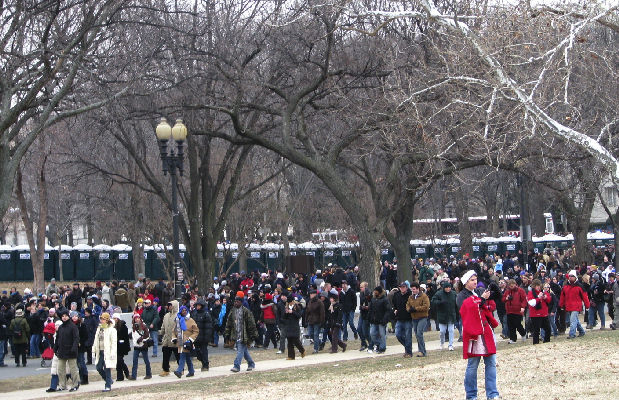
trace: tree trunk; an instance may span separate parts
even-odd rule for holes
[[[584,199],[580,208],[574,207],[568,212],[568,223],[574,236],[574,243],[576,251],[575,260],[578,264],[584,262],[589,263],[593,260],[592,255],[587,242],[587,235],[590,223],[590,219],[596,196],[594,191],[587,191],[584,196]]]
[[[410,242],[413,232],[414,209],[416,204],[416,200],[413,194],[409,194],[404,203],[394,214],[391,219],[395,230],[395,235],[392,235],[389,229],[385,229],[385,236],[393,248],[398,261],[398,270],[397,274],[399,282],[407,281],[412,282],[412,268]]]
[[[145,263],[144,252],[139,240],[135,237],[131,237],[132,256],[133,260],[134,276],[137,280],[138,274],[145,274]]]
[[[368,282],[371,288],[378,286],[380,282],[381,263],[380,262],[380,234],[375,231],[369,231],[360,227],[356,227],[358,233],[359,232],[360,259],[358,267],[361,279]]]
[[[470,254],[472,258],[473,251],[472,236],[469,220],[468,200],[465,195],[461,186],[459,184],[455,190],[454,203],[457,221],[460,240],[460,254]]]

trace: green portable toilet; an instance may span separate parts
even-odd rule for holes
[[[75,260],[73,256],[73,247],[66,245],[58,246],[54,248],[58,254],[58,261],[57,274],[56,278],[60,279],[60,270],[62,267],[62,277],[63,281],[72,281],[76,280],[75,267]]]
[[[14,251],[18,254],[15,261],[15,280],[20,281],[28,281],[33,280],[33,270],[32,266],[30,250],[28,245],[19,245],[14,247]]]
[[[130,281],[135,279],[134,272],[132,250],[131,246],[123,244],[118,244],[112,247],[112,253],[111,257],[112,265],[112,274],[114,279]]]
[[[92,252],[95,269],[95,280],[108,281],[113,280],[113,271],[114,263],[112,255],[112,247],[104,244],[100,244],[93,247],[93,252]]]
[[[330,248],[326,248],[321,250],[323,265],[327,265],[330,263],[337,267],[339,266],[343,268],[347,267],[348,266],[352,264],[349,264],[341,266],[337,263],[336,250],[336,249],[332,247]]]
[[[411,258],[416,259],[420,258],[424,260],[432,257],[431,249],[424,241],[416,240],[411,240],[410,244],[411,252]]]
[[[51,280],[51,278],[58,278],[58,252],[53,248],[46,245],[46,248],[44,256],[44,279],[47,281]]]
[[[7,245],[0,245],[0,281],[6,282],[15,280],[15,256],[18,252],[14,252],[12,247]]]
[[[381,261],[381,265],[383,265],[385,261],[389,261],[387,262],[392,263],[395,256],[395,254],[393,250],[389,248],[383,248],[379,251],[381,252],[380,257]]]
[[[357,254],[354,248],[350,247],[344,247],[336,251],[337,259],[337,265],[342,266],[353,266],[357,265]]]
[[[84,244],[80,244],[73,247],[73,251],[75,262],[75,280],[82,281],[92,281],[95,275],[95,255],[93,250],[91,246]]]
[[[181,262],[181,266],[184,268],[185,274],[194,275],[193,264],[192,266],[190,255],[186,248],[187,247],[183,244],[179,244],[179,254]],[[168,249],[170,253],[171,255],[172,253],[172,247],[168,245]]]
[[[517,254],[519,249],[521,248],[521,246],[520,242],[516,241],[508,241],[503,243],[504,248],[505,252],[509,252],[511,256],[512,255]]]
[[[475,258],[479,258],[484,256],[485,254],[484,250],[482,246],[482,243],[478,242],[473,242],[473,247],[472,245],[473,251],[473,257]]]
[[[265,262],[265,256],[261,249],[259,245],[253,243],[248,246],[247,251],[246,269],[245,272],[252,272],[256,270],[262,272],[266,271]],[[239,272],[242,272],[239,267]]]
[[[264,253],[265,257],[266,264],[265,265],[266,269],[277,270],[281,269],[281,253],[279,248],[269,248],[271,249],[266,249]]]
[[[158,280],[161,276],[165,279],[174,279],[174,275],[172,269],[172,262],[168,260],[168,252],[165,246],[158,244],[153,247],[152,254],[152,261],[150,271],[146,270],[148,274],[145,276],[153,280]]]

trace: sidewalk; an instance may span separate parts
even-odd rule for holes
[[[316,354],[310,354],[312,349],[306,345],[307,357],[301,358],[298,354],[294,361],[285,359],[285,353],[282,358],[257,362],[255,372],[245,372],[247,366],[244,360],[240,372],[235,375],[241,374],[275,370],[285,368],[300,367],[326,363],[335,363],[346,361],[394,355],[403,355],[404,351],[401,345],[388,346],[384,354],[367,353],[358,351],[358,341],[349,341],[349,350],[343,353],[341,351],[335,354],[331,354],[327,351]],[[204,379],[234,375],[230,370],[232,366],[232,362],[236,353],[230,353],[230,364],[225,366],[213,367],[207,372],[202,372],[197,368],[194,377],[188,378],[184,376],[179,380],[173,373],[166,377],[155,375],[149,381],[139,377],[137,381],[129,381],[115,382],[112,386],[112,391],[106,395],[114,395],[115,391],[122,389],[163,384],[171,382],[175,383],[188,380]],[[22,400],[68,396],[75,394],[94,393],[103,395],[104,381],[98,381],[85,386],[81,386],[77,392],[64,391],[52,393],[45,393],[47,387],[6,393],[2,393],[1,397],[5,400]],[[441,342],[435,341],[426,342],[426,351],[438,350]],[[462,343],[454,342],[455,352],[461,352]],[[413,337],[413,351],[416,352],[416,343]]]

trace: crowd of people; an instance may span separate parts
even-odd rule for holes
[[[505,255],[477,259],[472,257],[413,260],[412,280],[397,282],[397,262],[383,262],[379,285],[371,289],[356,267],[343,268],[328,265],[310,274],[286,274],[280,271],[237,273],[215,277],[209,288],[185,285],[182,296],[175,300],[173,284],[160,279],[156,283],[142,276],[135,282],[98,282],[93,286],[74,283],[72,287],[58,287],[53,279],[44,292],[35,294],[27,289],[21,294],[14,287],[0,297],[0,366],[6,366],[4,359],[10,346],[17,367],[26,365],[28,359],[51,359],[51,378],[49,392],[77,389],[88,382],[87,365],[94,363],[105,384],[105,391],[111,390],[115,368],[117,381],[138,379],[138,361],[141,356],[145,365],[144,379],[152,378],[151,359],[162,356],[162,377],[173,373],[177,378],[194,376],[194,357],[200,362],[201,371],[209,371],[209,347],[221,346],[237,351],[231,371],[238,373],[245,358],[248,372],[256,368],[249,349],[266,349],[270,346],[289,360],[306,356],[305,342],[309,342],[313,354],[323,351],[328,341],[330,353],[350,350],[349,330],[359,345],[356,350],[380,354],[386,351],[388,333],[393,332],[404,349],[403,357],[428,357],[423,334],[434,327],[439,333],[441,349],[452,351],[456,340],[463,342],[463,353],[468,362],[465,383],[467,398],[477,398],[476,371],[481,357],[486,364],[488,398],[498,397],[498,391],[491,381],[497,342],[493,330],[500,325],[498,336],[511,343],[530,338],[535,345],[567,332],[569,339],[586,334],[578,315],[584,311],[589,330],[597,324],[606,329],[605,309],[614,320],[608,327],[616,329],[619,292],[612,261],[615,253],[606,253],[600,265],[570,265],[548,251],[523,264],[524,257]],[[131,370],[123,358],[132,352]],[[122,318],[130,312],[131,321],[128,325]],[[178,365],[171,371],[172,356]],[[413,335],[418,350],[413,354]]]

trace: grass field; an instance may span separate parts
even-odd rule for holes
[[[462,360],[460,352],[443,352],[435,351],[424,359],[404,359],[399,356],[394,356],[324,364],[308,367],[298,367],[219,378],[180,382],[172,380],[167,384],[113,391],[108,395],[120,400],[132,399],[138,396],[143,400],[154,399],[226,399],[235,400],[246,397],[250,392],[252,398],[285,398],[306,399],[329,398],[440,399],[455,399],[464,398],[463,379],[466,362]],[[548,399],[558,400],[603,399],[615,398],[619,388],[619,335],[614,331],[590,332],[583,338],[569,341],[562,337],[549,343],[533,346],[530,342],[513,345],[500,344],[498,354],[498,385],[502,398],[515,400]],[[485,398],[483,379],[483,367],[479,368],[479,399]],[[87,399],[106,395],[90,393],[71,397]]]

